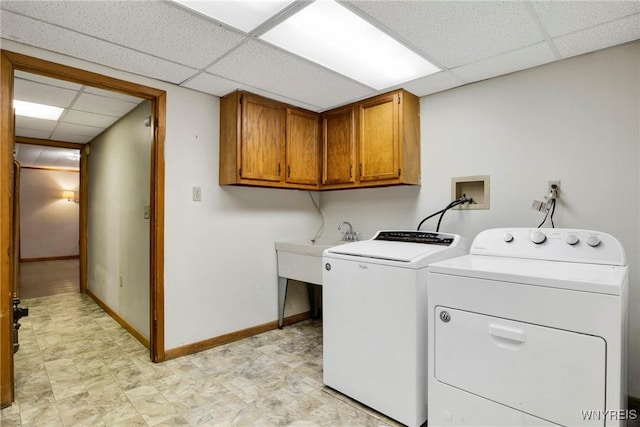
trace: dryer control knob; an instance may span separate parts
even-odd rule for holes
[[[579,238],[574,234],[569,234],[566,238],[566,243],[570,245],[574,245],[578,243],[579,242]]]
[[[534,231],[536,232],[531,233],[530,238],[531,241],[536,244],[540,244],[546,241],[546,235],[542,232],[538,231]]]
[[[593,236],[589,236],[587,240],[587,244],[592,247],[597,247],[601,242],[600,238],[598,236],[592,235]]]
[[[512,242],[514,239],[513,235],[509,232],[505,232],[503,236],[503,240],[508,243]]]

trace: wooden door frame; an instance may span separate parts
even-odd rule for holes
[[[0,341],[0,407],[9,406],[14,400],[13,355],[12,335],[13,311],[12,303],[13,262],[12,247],[13,152],[15,141],[15,133],[12,103],[13,97],[14,71],[18,70],[126,94],[152,101],[153,143],[151,154],[151,191],[150,248],[150,357],[153,362],[165,361],[164,338],[164,178],[165,174],[164,155],[164,143],[166,132],[166,92],[161,90],[9,51],[1,50],[0,55],[0,256]],[[86,285],[86,267],[85,276],[81,276],[81,287]],[[86,152],[82,150],[82,155],[86,166]],[[80,227],[86,227],[86,222]]]

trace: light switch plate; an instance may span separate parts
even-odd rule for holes
[[[192,195],[193,201],[201,201],[201,188],[199,187],[193,187],[192,190]]]

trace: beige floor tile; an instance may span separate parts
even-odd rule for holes
[[[23,305],[30,308],[30,316],[21,320],[21,348],[15,356],[17,400],[14,405],[1,411],[2,426],[127,426],[333,426],[396,426],[393,421],[322,385],[322,322],[308,321],[160,364],[149,362],[149,351],[85,295],[66,291],[56,295],[23,299]],[[44,271],[54,276],[52,264],[31,267],[29,281]],[[72,263],[65,263],[66,274],[75,274]]]

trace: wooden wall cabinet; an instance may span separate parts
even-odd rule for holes
[[[319,114],[293,107],[242,91],[231,93],[221,99],[220,142],[220,186],[228,184],[321,190],[412,184],[420,184],[420,140],[419,99],[405,90],[398,90]]]
[[[318,186],[320,182],[320,132],[319,117],[316,113],[294,108],[286,108],[286,131],[285,140],[286,162],[287,168],[285,181],[289,184],[294,184]]]
[[[222,98],[220,105],[221,116],[220,125],[220,162],[219,181],[220,185],[241,185],[292,188],[318,189],[320,180],[319,146],[320,142],[319,116],[315,113],[287,106],[279,102],[246,92],[236,91]]]
[[[322,180],[322,185],[343,184],[351,184],[355,183],[355,175],[354,166],[356,157],[355,146],[356,141],[355,110],[354,106],[350,105],[329,111],[322,114],[322,131],[323,137],[322,170],[323,171]]]
[[[358,118],[358,128],[359,180],[360,186],[394,184],[420,184],[420,142],[419,99],[414,95],[402,90],[399,90],[363,101],[357,104]]]

